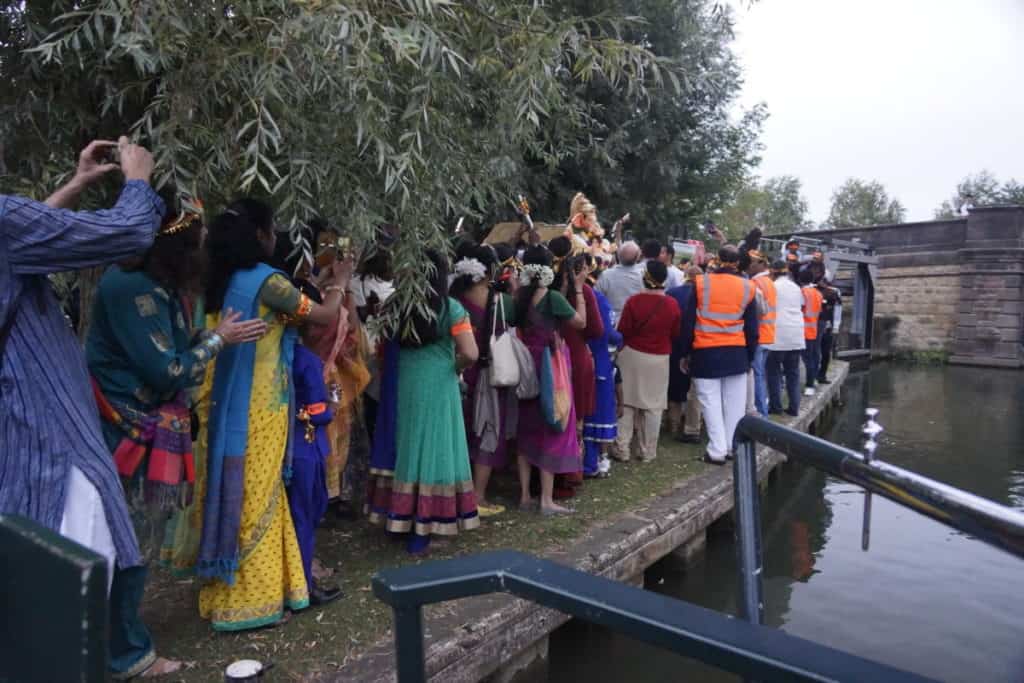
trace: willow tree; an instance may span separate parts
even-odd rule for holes
[[[422,0],[252,0],[236,2],[189,0],[7,1],[0,12],[0,136],[5,190],[44,195],[71,166],[76,151],[90,137],[113,137],[127,131],[156,152],[158,184],[174,183],[180,192],[202,198],[208,210],[216,210],[238,194],[263,195],[277,207],[279,220],[294,230],[316,215],[360,241],[382,223],[399,224],[401,237],[393,249],[397,273],[423,269],[423,250],[444,247],[457,217],[478,215],[522,187],[523,159],[539,160],[553,168],[578,145],[590,118],[589,104],[577,96],[577,85],[598,77],[641,107],[648,91],[678,78],[665,76],[679,67],[642,46],[616,37],[628,18],[572,15],[541,2]],[[414,286],[399,292],[403,310],[421,304],[423,292]]]

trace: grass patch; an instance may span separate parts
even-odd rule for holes
[[[335,567],[346,597],[322,608],[312,607],[293,616],[289,624],[274,629],[237,633],[216,633],[198,615],[198,580],[176,578],[161,568],[152,568],[143,613],[161,655],[188,662],[181,674],[160,680],[201,681],[221,680],[225,667],[235,659],[252,658],[276,664],[265,681],[301,681],[311,674],[335,670],[362,649],[391,632],[391,612],[370,593],[370,579],[377,569],[472,554],[493,549],[515,549],[538,555],[573,541],[590,529],[637,507],[708,467],[698,460],[704,449],[662,439],[657,460],[651,463],[614,463],[610,479],[588,480],[570,504],[578,511],[576,515],[546,519],[537,514],[517,511],[518,487],[513,471],[494,475],[491,499],[509,507],[507,513],[481,521],[481,528],[435,546],[426,561],[409,557],[402,544],[389,539],[384,532],[360,520],[317,531],[317,554],[325,565]],[[427,614],[447,609],[444,604],[427,609]]]
[[[891,353],[889,358],[895,361],[905,363],[927,365],[943,365],[948,363],[950,353],[946,351],[936,350],[896,350]]]

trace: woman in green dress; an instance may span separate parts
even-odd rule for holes
[[[391,472],[376,459],[377,452],[390,450],[375,443],[375,463],[369,496],[371,523],[383,524],[389,532],[411,533],[408,544],[409,553],[420,554],[428,548],[431,534],[450,536],[459,531],[478,528],[479,521],[462,411],[457,372],[477,361],[478,351],[469,317],[460,303],[448,297],[448,269],[446,259],[431,251],[432,271],[429,275],[429,305],[433,315],[414,314],[400,322],[397,363],[385,368],[397,373],[390,383],[396,390],[383,393],[378,420],[395,419],[394,440],[394,466]],[[388,431],[377,431],[378,440],[387,439]]]

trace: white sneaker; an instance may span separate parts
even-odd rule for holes
[[[809,397],[814,396],[815,392],[814,388],[808,387],[804,389],[804,396]]]
[[[602,457],[599,461],[598,465],[598,469],[600,473],[605,474],[609,473],[611,468],[611,463],[610,459],[606,457]]]

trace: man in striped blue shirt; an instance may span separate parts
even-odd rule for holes
[[[143,671],[173,668],[175,663],[157,659],[145,627],[136,617],[146,572],[113,460],[104,442],[81,347],[45,277],[49,274],[106,265],[144,252],[152,242],[164,211],[164,204],[149,184],[154,160],[148,151],[122,139],[118,142],[94,141],[82,152],[75,177],[43,203],[15,196],[0,196],[0,513],[24,515],[104,555],[111,566],[111,666],[116,677],[137,675]],[[119,166],[102,160],[113,146],[119,147],[120,168],[126,181],[117,203],[111,209],[89,212],[68,210],[85,188]]]

